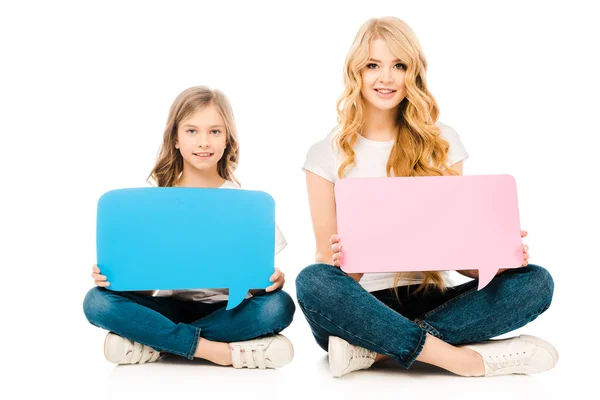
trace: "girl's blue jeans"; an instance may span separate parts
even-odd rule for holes
[[[117,292],[94,286],[87,294],[82,307],[89,323],[139,343],[150,346],[157,351],[171,353],[193,359],[200,336],[212,341],[227,342],[242,341],[280,332],[291,324],[295,310],[294,302],[288,294],[281,290],[269,293],[263,291],[245,300],[233,310],[226,310],[226,301],[213,304],[180,300],[170,297],[156,297],[130,292]]]

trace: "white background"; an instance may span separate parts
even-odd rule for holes
[[[282,397],[346,398],[453,397],[491,398],[564,397],[577,387],[592,387],[597,349],[595,333],[598,268],[598,179],[596,173],[600,130],[597,125],[599,77],[597,41],[600,34],[591,1],[548,2],[370,1],[357,2],[162,2],[13,2],[0,5],[0,56],[1,202],[2,334],[3,393],[15,399],[33,393],[53,398],[145,398],[186,396],[191,398]],[[254,371],[217,367],[204,362],[166,361],[150,365],[115,367],[102,357],[104,332],[88,324],[82,312],[82,299],[91,286],[90,269],[95,260],[95,202],[106,190],[142,186],[154,163],[171,102],[185,87],[206,85],[223,90],[231,100],[238,125],[242,152],[238,176],[245,188],[267,190],[277,201],[277,220],[290,245],[277,257],[277,263],[287,274],[286,290],[295,297],[294,279],[299,271],[313,261],[314,247],[302,167],[307,148],[335,127],[335,102],[341,91],[343,60],[358,28],[367,18],[392,14],[406,21],[417,33],[429,62],[428,83],[441,108],[441,120],[456,129],[470,155],[464,174],[510,173],[517,179],[522,227],[529,231],[531,262],[547,267],[556,282],[551,309],[521,330],[553,342],[561,355],[557,368],[544,374],[487,379],[458,377],[433,368],[418,366],[408,372],[391,364],[338,379],[329,376],[326,354],[315,344],[300,309],[285,334],[295,343],[296,359],[282,370]]]

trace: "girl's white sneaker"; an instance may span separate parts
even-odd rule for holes
[[[232,354],[232,364],[234,368],[247,368],[252,369],[257,368],[261,369],[270,368],[280,368],[291,362],[294,356],[294,351],[292,343],[284,336],[280,334],[276,334],[246,341],[237,342],[233,342],[229,344]]]
[[[148,346],[129,340],[111,332],[109,332],[105,338],[104,349],[104,353],[107,360],[116,364],[141,364],[153,362],[158,360],[161,354]]]

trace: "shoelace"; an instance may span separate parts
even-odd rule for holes
[[[525,351],[520,353],[510,354],[505,354],[493,356],[488,356],[486,362],[488,366],[494,373],[498,372],[502,370],[516,367],[527,366],[529,360]]]
[[[352,356],[350,362],[350,369],[365,369],[370,367],[373,363],[375,359],[376,353],[367,349],[358,346],[354,346]]]
[[[265,369],[266,367],[265,363],[264,348],[264,344],[257,344],[255,345],[237,345],[233,346],[233,354],[232,352],[233,364],[234,366],[245,367],[252,369],[257,367],[260,369]],[[245,355],[245,365],[242,361],[242,349]]]

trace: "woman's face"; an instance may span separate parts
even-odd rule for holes
[[[361,74],[362,82],[361,93],[366,104],[367,108],[374,108],[378,110],[385,111],[392,110],[398,107],[401,102],[406,96],[404,80],[405,81],[406,66],[392,54],[385,41],[378,38],[371,41],[369,48],[369,60],[367,65],[362,69]]]

